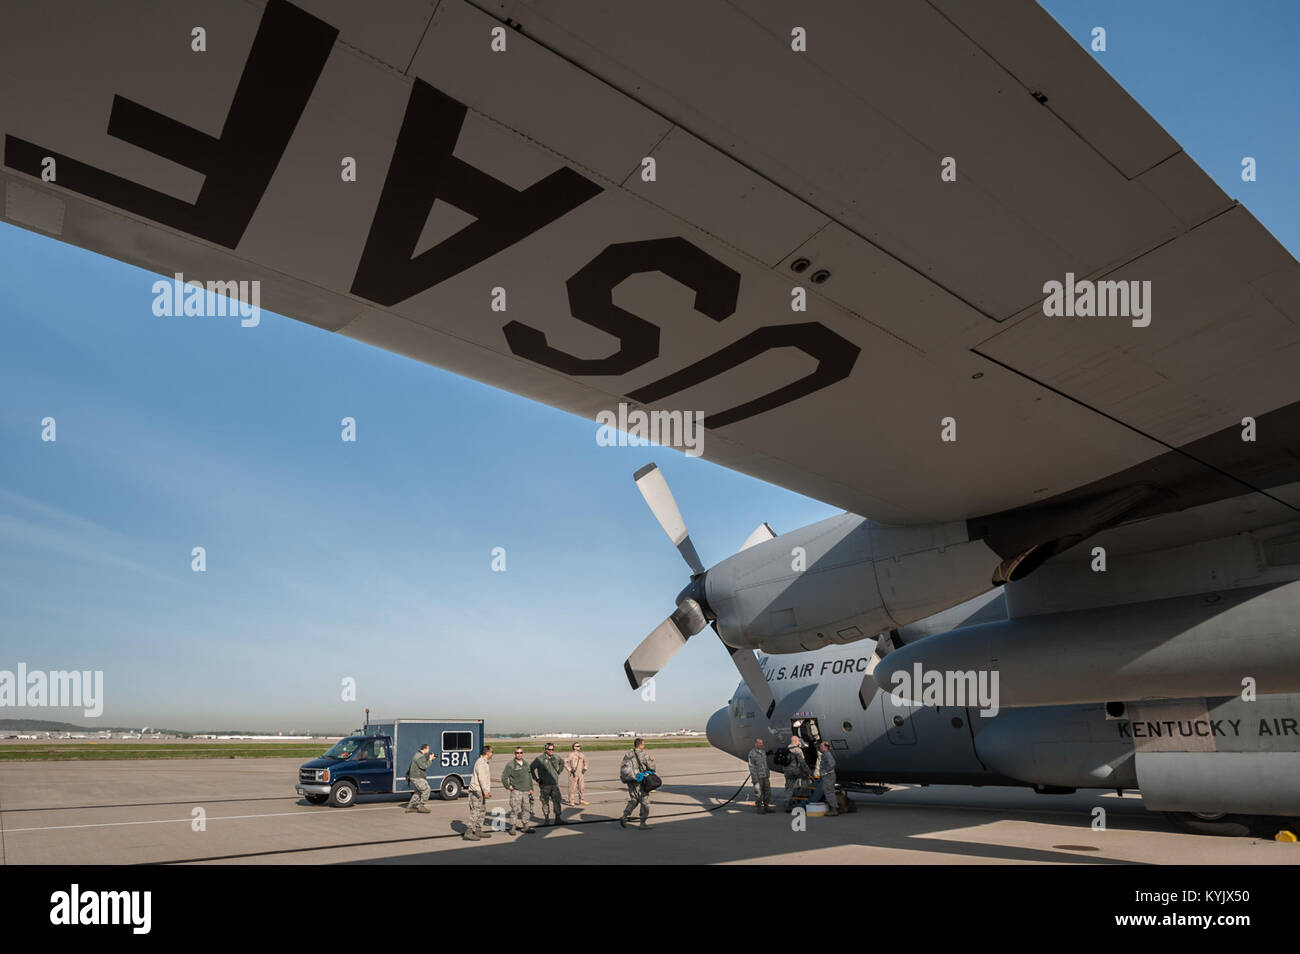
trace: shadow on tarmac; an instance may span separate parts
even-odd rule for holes
[[[699,864],[779,859],[784,854],[830,848],[891,849],[940,855],[959,855],[979,860],[1107,865],[1132,863],[1124,860],[1086,855],[1077,851],[1029,848],[938,837],[952,828],[950,807],[969,811],[971,826],[994,821],[1042,822],[1044,811],[927,804],[890,804],[875,796],[856,796],[857,812],[824,819],[808,819],[804,831],[792,830],[792,816],[780,812],[762,816],[755,814],[747,784],[733,803],[721,803],[717,786],[665,786],[672,795],[689,797],[699,807],[653,806],[649,833],[619,828],[616,818],[579,819],[567,826],[539,828],[533,836],[495,832],[487,842],[463,843],[464,849],[390,856],[342,863],[371,864],[465,864],[582,863]],[[1160,819],[1110,812],[1110,828],[1118,830],[1161,830]],[[1083,824],[1070,841],[1095,847],[1097,834]],[[464,819],[451,823],[457,838],[467,828]],[[941,829],[935,825],[935,813],[944,811],[945,825]],[[732,811],[717,815],[724,805]],[[779,805],[780,789],[773,793]],[[582,843],[569,845],[577,837]]]

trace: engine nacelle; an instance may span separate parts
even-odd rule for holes
[[[739,648],[758,648],[771,653],[793,653],[858,640],[919,620],[988,591],[1003,560],[981,541],[970,541],[964,522],[904,528],[887,527],[855,515],[843,514],[750,547],[709,569],[702,594],[716,617],[720,635],[728,645]]]
[[[1121,723],[1107,719],[1103,705],[1021,709],[1004,712],[988,723],[980,719],[973,719],[975,749],[982,763],[996,773],[1034,785],[1068,788],[1137,788],[1137,779],[1132,738]]]
[[[1296,639],[1300,609],[1300,581],[1079,611],[1033,616],[971,626],[919,640],[889,654],[873,672],[878,686],[913,701],[923,701],[914,691],[924,686],[917,674],[997,673],[997,706],[1002,708],[1240,694],[1248,677],[1259,693],[1300,693],[1300,639]]]
[[[1126,707],[1127,730],[1133,737],[1137,778],[1146,808],[1172,812],[1295,815],[1300,811],[1300,698],[1295,695],[1260,695],[1246,702],[1239,694],[1225,698],[1174,700],[1131,704]]]
[[[1091,705],[1007,710],[991,721],[973,719],[975,749],[982,763],[994,772],[1038,786],[1140,789],[1146,809],[1204,814],[1293,815],[1300,810],[1300,695],[1261,695],[1247,703],[1239,697],[1168,700],[1113,706]]]

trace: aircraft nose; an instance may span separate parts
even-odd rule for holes
[[[709,718],[706,725],[706,737],[710,744],[719,750],[730,753],[734,747],[734,742],[729,707],[723,707],[713,713]]]

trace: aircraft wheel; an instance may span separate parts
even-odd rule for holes
[[[1256,816],[1219,813],[1170,812],[1169,816],[1182,829],[1190,833],[1230,837],[1239,837],[1251,835],[1257,821]]]

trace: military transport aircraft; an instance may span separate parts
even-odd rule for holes
[[[810,758],[817,741],[827,740],[835,751],[838,781],[848,790],[880,792],[882,784],[932,784],[1030,787],[1044,795],[1069,794],[1081,789],[1136,791],[1151,759],[1185,760],[1190,752],[1232,753],[1230,768],[1243,774],[1143,796],[1146,807],[1163,809],[1182,829],[1199,834],[1270,836],[1283,828],[1295,831],[1300,817],[1252,813],[1251,785],[1278,785],[1274,771],[1294,748],[1300,717],[1300,695],[1269,694],[1247,703],[1238,696],[1189,700],[1043,706],[990,710],[987,719],[977,705],[914,705],[888,690],[859,695],[860,674],[880,670],[881,654],[902,634],[913,639],[1007,619],[1004,595],[993,592],[929,620],[882,636],[878,649],[860,642],[797,654],[765,657],[761,666],[777,697],[777,713],[770,719],[743,681],[726,706],[717,710],[707,722],[707,737],[714,747],[745,760],[756,736],[783,747],[794,735],[801,739]],[[1207,768],[1221,764],[1205,759]]]
[[[1107,784],[1137,783],[1149,808],[1214,816],[1295,814],[1300,808],[1300,740],[1293,717],[1300,683],[1300,382],[1300,266],[1031,0],[880,0],[870,3],[686,0],[612,4],[598,0],[393,0],[380,6],[331,0],[142,0],[129,6],[75,1],[6,5],[0,51],[4,221],[140,266],[181,284],[227,293],[256,281],[263,307],[594,419],[631,411],[704,416],[707,459],[846,509],[848,513],[778,537],[763,525],[729,559],[704,568],[656,468],[636,480],[691,570],[674,610],[627,660],[633,686],[651,678],[688,639],[710,625],[735,659],[758,719],[788,718],[753,653],[794,654],[891,634],[872,674],[855,670],[857,706],[885,705],[875,682],[926,703],[929,674],[998,672],[998,705],[974,751],[988,772],[1035,785],[1070,785],[1108,765]],[[990,753],[1085,731],[1068,706],[1130,717],[1134,746],[1121,765],[1104,745],[1066,770]],[[907,641],[905,629],[995,588],[1006,616]],[[1130,706],[1147,722],[1191,728],[1138,739]],[[1204,734],[1227,705],[1243,735]]]

